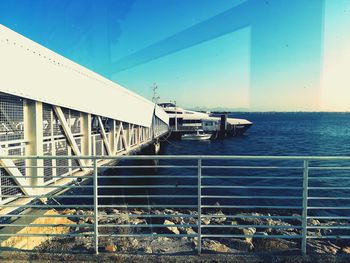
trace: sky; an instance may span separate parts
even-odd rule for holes
[[[157,82],[160,101],[176,101],[178,105],[188,108],[244,110],[255,111],[350,111],[350,15],[350,0],[224,0],[218,1],[206,0],[51,0],[0,0],[0,23],[25,36],[149,99],[152,98],[152,85]]]

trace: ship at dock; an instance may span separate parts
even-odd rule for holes
[[[211,133],[213,138],[218,137],[226,137],[241,136],[251,127],[253,123],[245,119],[229,118],[227,114],[217,115],[213,115],[209,112],[201,112],[183,109],[184,108],[179,107],[173,103],[167,102],[165,103],[159,103],[158,105],[162,107],[169,116],[169,125],[172,132],[172,137],[176,138],[180,138],[184,134],[196,133],[197,130],[202,130],[206,133]]]

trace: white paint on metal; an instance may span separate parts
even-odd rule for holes
[[[94,72],[38,44],[0,24],[0,70],[1,74],[0,83],[0,91],[6,93],[71,109],[114,119],[147,127],[151,127],[153,112],[164,122],[168,124],[168,117],[164,110],[157,106],[155,112],[154,109],[154,103],[101,76]]]

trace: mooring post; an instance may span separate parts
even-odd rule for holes
[[[197,182],[198,188],[198,198],[197,196],[198,202],[198,215],[197,213],[198,219],[197,217],[198,223],[198,239],[197,244],[198,254],[201,254],[201,181],[202,165],[202,161],[199,157],[198,162],[198,184]]]
[[[93,180],[94,198],[94,241],[95,253],[97,254],[99,253],[98,248],[98,170],[96,156],[93,160],[93,167],[94,171],[93,176]]]
[[[302,255],[306,255],[307,239],[307,224],[308,204],[308,168],[309,162],[308,160],[304,160],[303,179],[303,196],[302,207],[303,211],[302,212],[302,240],[301,245]]]

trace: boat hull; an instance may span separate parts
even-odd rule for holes
[[[182,135],[181,138],[183,140],[209,140],[211,137],[211,135],[207,135],[199,136],[190,134],[188,135]]]

